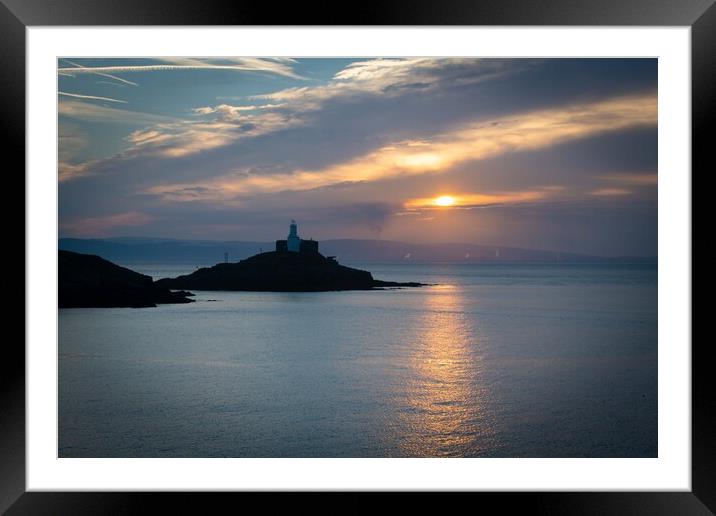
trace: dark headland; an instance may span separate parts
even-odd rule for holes
[[[340,265],[333,257],[326,257],[319,253],[319,242],[312,239],[305,240],[299,237],[296,222],[291,220],[287,239],[276,241],[275,251],[261,253],[235,263],[218,264],[212,267],[200,269],[191,274],[171,279],[158,280],[155,284],[171,289],[239,291],[309,292],[352,290],[369,290],[390,287],[419,287],[420,283],[403,283],[375,280],[369,272]]]
[[[179,303],[188,303],[194,300],[187,298],[193,294],[186,292],[172,292],[167,288],[157,285],[152,278],[117,265],[98,256],[59,250],[58,257],[58,298],[59,308],[118,307],[131,307],[135,308],[154,307],[158,304]]]
[[[311,292],[326,291],[359,290],[369,290],[394,287],[418,287],[424,285],[416,282],[404,283],[376,280],[370,272],[340,265],[335,259],[324,256],[317,252],[299,252],[273,251],[258,254],[236,263],[223,263],[210,267],[200,269],[188,275],[158,280],[156,285],[171,289],[238,291]]]

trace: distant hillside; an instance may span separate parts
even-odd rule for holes
[[[224,261],[224,253],[228,251],[230,261],[236,261],[258,253],[264,251],[274,250],[275,244],[256,242],[183,241],[179,240],[142,238],[88,239],[60,238],[59,243],[59,249],[98,255],[115,262],[124,263],[173,263],[214,264]]]
[[[449,262],[553,262],[576,263],[656,263],[656,258],[626,257],[602,257],[538,250],[463,243],[417,244],[396,241],[340,239],[320,241],[320,252],[326,256],[335,256],[342,262],[382,261]],[[90,239],[61,238],[59,242],[59,249],[98,255],[112,261],[123,263],[186,263],[206,265],[224,262],[224,253],[229,253],[229,262],[235,262],[261,252],[273,251],[275,242],[207,241],[189,241],[165,239],[138,238]]]

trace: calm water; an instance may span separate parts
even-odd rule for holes
[[[440,285],[418,289],[360,292],[312,293],[197,292],[196,303],[145,309],[60,309],[59,326],[59,456],[64,457],[370,457],[426,456],[485,457],[624,457],[657,456],[657,267],[627,266],[349,264],[371,270],[378,279],[423,281]],[[127,266],[158,278],[190,272],[194,266],[131,265]]]

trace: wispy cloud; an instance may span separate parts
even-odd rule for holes
[[[141,151],[148,155],[171,158],[181,157],[227,145],[242,139],[259,136],[301,125],[306,121],[291,112],[270,110],[270,106],[241,107],[224,105],[213,107],[202,107],[193,109],[194,115],[203,117],[209,115],[211,119],[178,120],[172,123],[160,123],[129,134],[125,140],[135,145],[134,150]]]
[[[129,152],[134,154],[150,148],[150,154],[167,158],[176,158],[223,146],[236,139],[232,133],[214,124],[188,124],[178,123],[161,125],[150,129],[133,131],[124,139],[133,145]]]
[[[508,65],[505,61],[492,59],[482,60],[471,58],[436,59],[432,58],[403,58],[401,59],[376,59],[352,63],[334,76],[333,80],[324,85],[288,88],[277,92],[253,96],[254,100],[267,100],[305,111],[318,109],[328,101],[337,99],[358,98],[362,96],[395,96],[410,92],[419,91],[425,93],[445,85],[460,85],[475,84],[520,71],[529,65],[526,61],[517,66],[514,61]]]
[[[59,102],[58,109],[59,115],[74,119],[101,122],[138,124],[150,124],[163,123],[175,121],[173,117],[140,112],[103,106],[78,100],[67,100]]]
[[[243,138],[258,136],[310,123],[314,115],[330,101],[352,102],[367,96],[394,97],[417,91],[425,92],[448,85],[476,83],[519,71],[528,64],[506,66],[504,61],[496,60],[416,58],[412,59],[377,59],[350,64],[325,85],[291,88],[268,94],[247,98],[244,105],[223,104],[193,108],[192,112],[203,119],[196,121],[187,120],[174,124],[148,128],[151,133],[162,133],[163,137],[143,142],[142,151],[166,157],[179,157],[229,144]],[[243,65],[260,67],[265,65],[265,60],[239,58]],[[178,59],[179,65],[152,65],[157,66],[198,66],[195,59]],[[271,62],[271,66],[285,66],[283,61]],[[130,136],[127,141],[133,141],[134,137]]]
[[[198,183],[168,184],[151,187],[144,192],[171,200],[183,200],[181,193],[200,186],[201,195],[194,190],[188,200],[197,200],[197,194],[208,200],[230,200],[240,195],[291,190],[296,191],[313,189],[348,182],[375,181],[403,176],[446,173],[461,164],[514,152],[539,149],[605,132],[641,126],[654,126],[657,121],[657,102],[655,94],[648,93],[534,111],[466,124],[444,133],[429,136],[424,139],[396,142],[349,161],[314,170],[297,169],[290,173],[253,172],[242,168],[220,178]]]
[[[300,122],[289,114],[273,112],[246,114],[240,117],[220,112],[218,117],[209,121],[179,121],[159,124],[145,129],[134,131],[125,139],[133,145],[132,151],[142,152],[147,155],[171,158],[181,157],[224,146],[243,138],[259,136],[296,125]]]
[[[68,122],[58,124],[58,177],[60,182],[81,177],[90,173],[91,162],[78,163],[78,157],[89,145],[88,135],[75,124]]]
[[[537,189],[535,190],[502,192],[482,193],[478,194],[474,193],[463,193],[455,195],[450,195],[450,202],[447,206],[440,203],[440,197],[419,198],[411,199],[405,202],[404,206],[406,210],[413,210],[436,209],[442,210],[449,209],[461,209],[497,205],[531,202],[545,199],[555,191],[547,189]]]
[[[92,160],[81,163],[73,163],[61,160],[58,164],[58,178],[59,182],[63,182],[76,179],[83,177],[88,176],[93,174],[92,167],[96,162]]]
[[[88,136],[75,124],[67,122],[58,125],[58,147],[59,159],[62,161],[72,161],[77,155],[80,152],[88,146]]]
[[[246,116],[245,113],[282,107],[280,104],[263,104],[257,105],[235,106],[227,104],[221,104],[213,107],[210,106],[194,108],[192,111],[197,115],[208,115],[217,114],[219,120],[228,121],[235,121],[242,117]]]
[[[622,188],[602,188],[600,189],[596,189],[589,192],[590,195],[600,197],[617,197],[630,195],[632,193],[630,190]]]
[[[610,174],[598,176],[598,179],[623,185],[636,186],[649,186],[658,184],[658,175],[654,173],[624,173],[620,174]]]
[[[111,229],[119,227],[132,227],[144,225],[154,220],[152,216],[136,211],[130,211],[111,215],[83,218],[79,218],[66,221],[60,225],[60,229],[74,235],[81,236],[105,236]]]

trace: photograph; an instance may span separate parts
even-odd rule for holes
[[[218,56],[96,57],[57,55],[57,458],[659,458],[658,279],[659,58],[655,57],[374,57]]]

